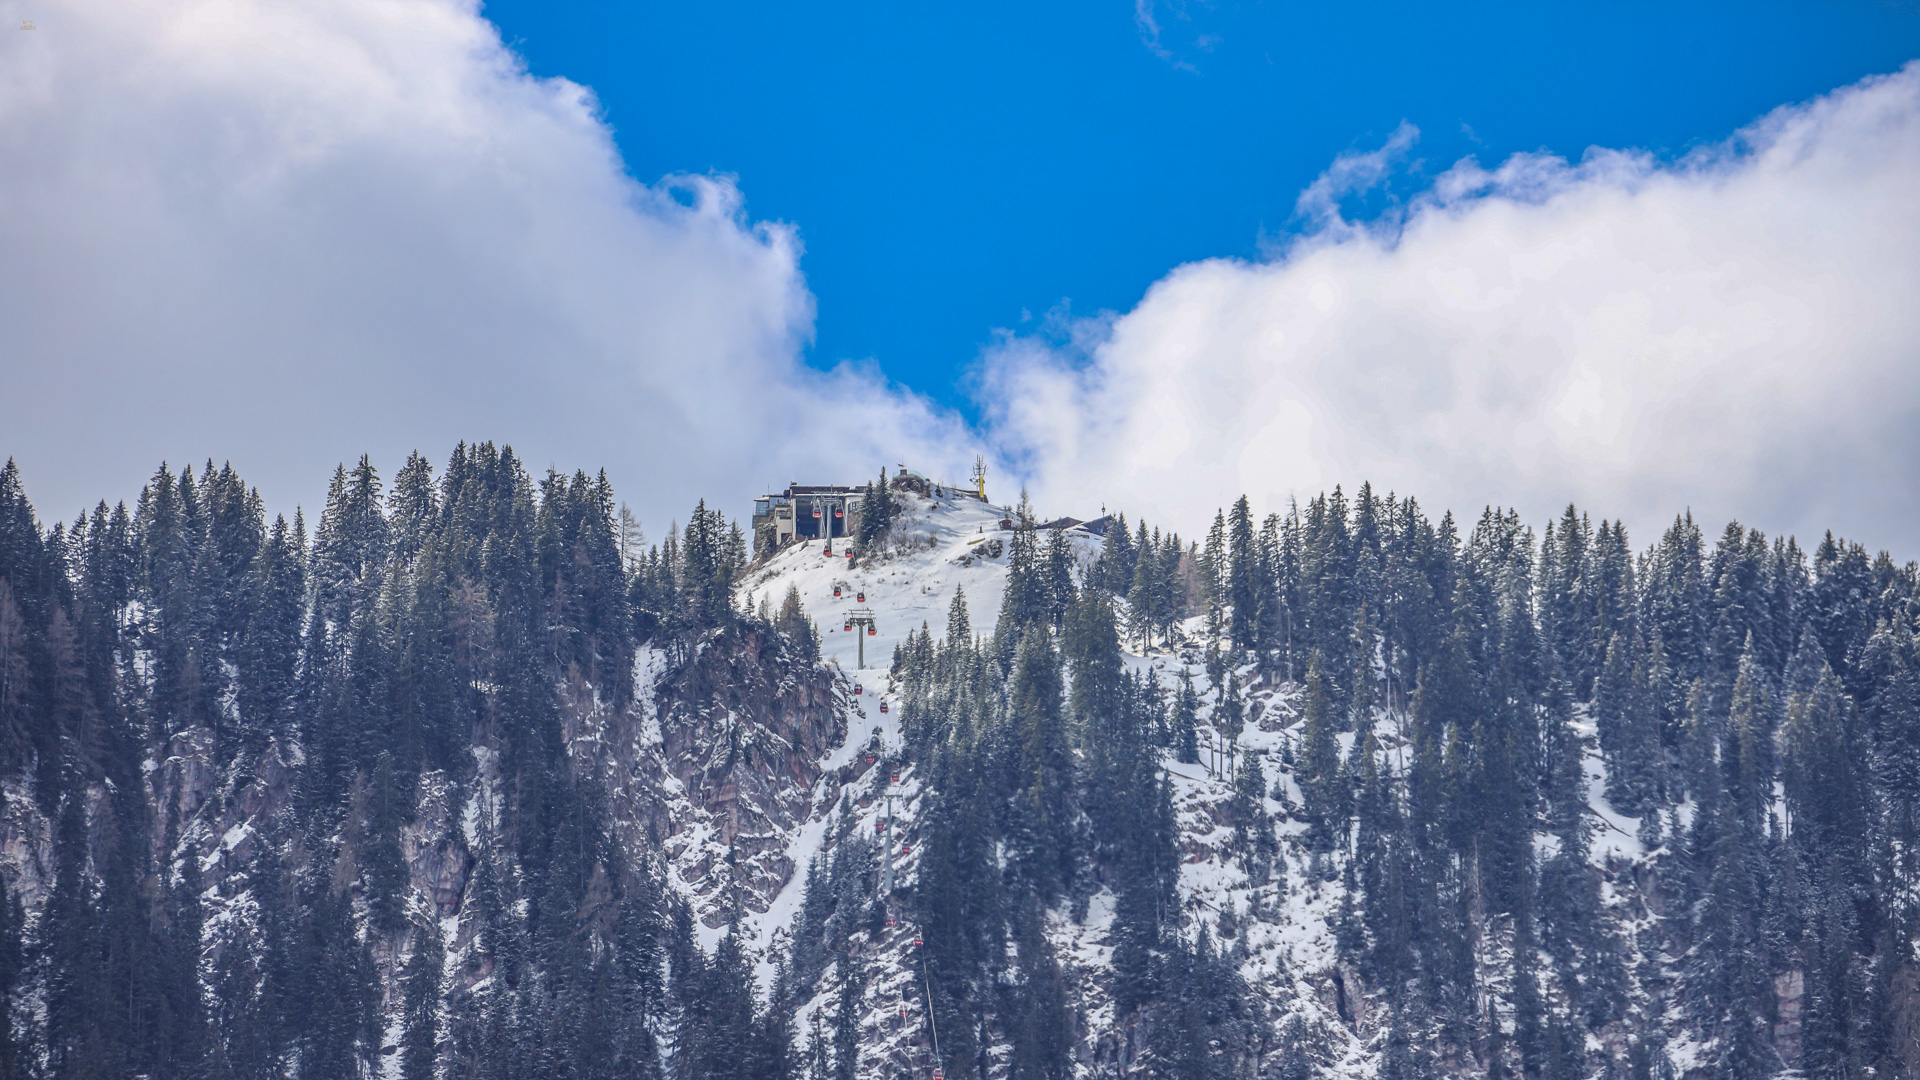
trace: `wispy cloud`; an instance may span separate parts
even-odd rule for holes
[[[1197,72],[1197,68],[1187,57],[1188,48],[1170,44],[1168,29],[1162,22],[1162,11],[1181,29],[1191,29],[1192,17],[1187,0],[1134,0],[1134,20],[1141,42],[1154,56],[1181,70]],[[1190,48],[1194,51],[1206,52],[1219,44],[1220,38],[1216,33],[1196,32],[1191,35]]]
[[[1345,151],[1301,193],[1296,202],[1296,215],[1310,225],[1316,237],[1345,236],[1351,227],[1341,215],[1341,200],[1349,196],[1368,193],[1384,182],[1418,139],[1419,129],[1403,119],[1379,148],[1369,151]]]
[[[1156,0],[1135,0],[1134,9],[1135,23],[1143,44],[1156,56],[1164,60],[1172,60],[1171,54],[1161,42],[1161,29],[1156,13]]]

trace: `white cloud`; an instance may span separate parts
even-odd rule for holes
[[[1826,526],[1915,557],[1920,496],[1920,64],[1766,116],[1728,142],[1667,163],[1636,153],[1593,150],[1578,163],[1521,155],[1490,172],[1464,161],[1388,221],[1356,225],[1338,217],[1339,194],[1373,183],[1413,133],[1401,130],[1381,153],[1343,158],[1300,202],[1316,231],[1265,262],[1210,260],[1174,269],[1132,311],[1100,321],[1090,343],[1062,349],[1033,338],[1004,340],[985,357],[983,385],[992,431],[1032,474],[1036,497],[1049,507],[1126,506],[1189,529],[1242,491],[1264,506],[1363,479],[1472,516],[1487,502],[1517,506],[1538,521],[1573,499],[1600,515],[1624,516],[1642,543],[1677,510],[1807,535]]]
[[[0,455],[18,457],[42,513],[66,518],[99,494],[130,495],[157,462],[229,458],[279,506],[316,499],[332,462],[370,451],[389,472],[416,446],[440,463],[457,438],[511,441],[536,469],[607,466],[619,490],[647,513],[653,535],[700,496],[739,501],[756,485],[821,474],[862,479],[883,463],[909,459],[958,474],[971,456],[964,427],[864,368],[814,373],[796,361],[814,316],[791,227],[748,221],[729,179],[681,177],[648,187],[630,180],[588,91],[565,80],[532,79],[470,0],[118,0],[35,12],[37,31],[0,34]]]
[[[231,458],[280,507],[317,498],[329,464],[370,450],[389,471],[415,446],[440,460],[459,437],[512,442],[536,468],[605,465],[654,532],[703,494],[741,510],[750,488],[819,474],[858,480],[884,461],[962,475],[978,440],[962,423],[863,365],[818,374],[798,362],[814,317],[792,227],[751,221],[725,177],[632,181],[584,88],[530,77],[470,0],[119,0],[34,13],[38,29],[0,35],[0,456],[17,455],[43,513],[67,517],[100,494],[132,494],[156,462]],[[1312,233],[1264,262],[1209,261],[1176,268],[1133,310],[1001,342],[982,364],[986,432],[1020,463],[1045,511],[1087,513],[1104,501],[1189,530],[1243,490],[1264,506],[1361,478],[1469,513],[1491,500],[1543,517],[1570,498],[1646,530],[1680,507],[1804,533],[1827,524],[1912,554],[1920,497],[1920,66],[1770,115],[1730,142],[1674,163],[1600,150],[1575,163],[1528,155],[1489,171],[1463,163],[1383,221],[1343,220],[1340,197],[1379,184],[1414,136],[1404,127],[1377,153],[1344,155],[1299,202]]]

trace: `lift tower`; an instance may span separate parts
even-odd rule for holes
[[[858,668],[864,670],[864,643],[866,638],[877,634],[877,623],[873,611],[869,608],[857,608],[849,611],[845,617],[843,631],[856,633],[858,646]]]

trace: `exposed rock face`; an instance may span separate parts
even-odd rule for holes
[[[1775,997],[1775,1018],[1772,1030],[1774,1048],[1789,1067],[1798,1066],[1802,1055],[1801,1033],[1805,991],[1804,973],[1798,969],[1777,975],[1773,981]]]
[[[414,888],[430,901],[435,915],[442,918],[460,913],[474,860],[459,829],[446,776],[436,772],[423,776],[414,820],[401,829],[401,844]]]
[[[22,782],[15,778],[0,786],[0,876],[17,894],[24,908],[30,912],[37,911],[44,902],[52,884],[52,824],[42,813]]]
[[[846,723],[830,671],[786,654],[780,638],[757,629],[727,629],[703,641],[691,658],[655,684],[653,699],[660,734],[659,757],[669,795],[679,793],[690,815],[669,814],[664,831],[666,853],[679,867],[682,882],[701,898],[700,917],[709,926],[724,925],[734,903],[761,913],[796,870],[785,853],[792,830],[807,818],[827,753],[847,739]],[[678,800],[665,798],[663,810]]]
[[[809,818],[828,754],[847,739],[847,692],[828,668],[794,654],[778,635],[750,627],[728,627],[710,633],[681,658],[645,649],[638,660],[635,700],[623,710],[608,708],[584,685],[569,692],[568,740],[577,765],[595,774],[608,793],[613,829],[631,851],[663,854],[671,884],[691,901],[698,919],[709,928],[724,926],[736,910],[762,913],[797,869],[786,853],[794,830]]]
[[[160,805],[181,821],[191,820],[215,793],[219,779],[214,760],[216,745],[214,731],[204,727],[194,727],[176,733],[169,739],[165,757],[158,772],[157,780],[168,796]]]
[[[622,709],[611,708],[585,683],[563,689],[567,741],[576,764],[606,785],[612,830],[637,855],[664,854],[670,879],[709,927],[723,926],[735,908],[762,913],[796,870],[786,851],[794,830],[809,818],[828,754],[847,739],[847,694],[831,670],[787,652],[780,637],[761,630],[730,628],[714,632],[680,660],[649,651],[642,691]],[[275,743],[222,769],[215,732],[200,726],[175,733],[149,758],[146,794],[157,815],[171,818],[174,849],[163,853],[167,828],[154,829],[155,858],[198,867],[201,887],[225,893],[229,877],[242,889],[268,819],[291,804],[304,760],[299,748]],[[466,904],[476,861],[469,835],[491,773],[492,752],[477,745],[480,776],[460,785],[437,771],[421,776],[414,809],[399,840],[412,885],[437,918],[458,917]],[[19,782],[0,789],[0,874],[32,913],[43,904],[51,884],[52,824]],[[351,841],[340,852],[351,880],[355,855]],[[349,841],[359,827],[348,822]]]
[[[655,701],[661,717],[662,749],[670,774],[684,785],[695,806],[716,816],[725,844],[764,821],[786,829],[805,816],[806,802],[792,800],[795,789],[806,794],[820,777],[820,758],[846,738],[845,724],[836,710],[832,682],[826,673],[782,656],[780,640],[760,630],[727,631],[710,638],[687,664],[656,685]]]

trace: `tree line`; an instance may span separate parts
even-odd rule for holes
[[[627,709],[639,647],[683,654],[702,638],[752,625],[757,617],[732,609],[731,586],[747,556],[740,528],[703,503],[661,543],[642,550],[604,475],[530,475],[509,447],[460,444],[439,474],[416,453],[386,482],[368,459],[336,469],[317,527],[275,516],[231,466],[157,470],[132,507],[119,502],[43,528],[10,461],[0,476],[0,775],[50,829],[46,881],[0,880],[0,1076],[339,1077],[367,1074],[397,1056],[402,1077],[771,1076],[784,1069],[784,1027],[757,998],[736,946],[701,952],[683,906],[663,888],[655,854],[618,844],[603,793],[570,757],[562,728],[568,708]],[[402,837],[430,788],[461,818],[467,866],[459,927],[410,881]]]
[[[1161,762],[1195,759],[1195,717],[1229,740],[1247,723],[1246,689],[1292,687],[1298,718],[1288,732],[1274,786],[1255,757],[1234,776],[1234,856],[1266,905],[1285,902],[1282,837],[1306,877],[1340,885],[1339,952],[1380,999],[1380,1074],[1398,1079],[1459,1070],[1542,1078],[1665,1075],[1673,1042],[1700,1044],[1715,1075],[1903,1075],[1916,1064],[1900,1027],[1912,1002],[1916,794],[1920,796],[1920,573],[1828,534],[1813,551],[1732,523],[1711,547],[1685,513],[1637,555],[1623,526],[1569,509],[1537,538],[1513,511],[1486,510],[1470,531],[1364,486],[1351,501],[1339,489],[1257,521],[1244,497],[1217,516],[1203,546],[1117,527],[1094,562],[1074,572],[1065,532],[1037,530],[1023,513],[996,633],[976,639],[958,597],[943,640],[919,631],[897,655],[907,753],[929,767],[934,794],[920,884],[942,1029],[956,1032],[955,1076],[981,1073],[964,1055],[996,1037],[1011,1047],[1016,1075],[1065,1076],[1052,962],[1034,929],[1051,905],[1079,914],[1094,890],[1114,891],[1115,1003],[1173,1044],[1154,1046],[1156,1076],[1235,1076],[1278,1035],[1249,1022],[1230,968],[1209,969],[1219,943],[1177,908],[1167,875],[1177,860]],[[1205,649],[1209,693],[1127,674],[1119,660],[1123,634],[1139,648]],[[1608,902],[1601,882],[1633,870],[1592,857],[1599,828],[1630,830],[1646,876],[1632,887],[1652,916]],[[1152,1024],[1199,1009],[1206,1023]],[[1604,777],[1590,800],[1587,757]],[[1621,1053],[1589,1049],[1603,1033]],[[1189,1046],[1172,1031],[1208,1033]]]
[[[1022,506],[995,631],[976,635],[962,595],[942,628],[912,633],[894,657],[905,754],[926,781],[918,875],[894,900],[924,933],[923,1015],[937,1022],[948,1076],[1067,1077],[1081,1032],[1049,926],[1110,895],[1114,1024],[1138,1032],[1136,1069],[1161,1077],[1308,1076],[1323,1040],[1241,978],[1245,925],[1304,889],[1335,889],[1337,950],[1374,1012],[1380,1076],[1660,1077],[1683,1042],[1718,1075],[1900,1075],[1914,1066],[1903,1023],[1914,993],[1915,798],[1920,797],[1920,573],[1828,535],[1811,551],[1734,523],[1711,545],[1686,514],[1636,552],[1623,525],[1568,511],[1537,534],[1513,512],[1487,509],[1469,529],[1363,486],[1258,518],[1241,498],[1197,542],[1119,519],[1091,562]],[[868,963],[855,944],[885,924],[873,848],[841,810],[767,994],[735,934],[705,952],[651,851],[616,842],[613,807],[568,750],[568,716],[635,705],[635,657],[654,648],[676,663],[715,637],[762,630],[784,643],[775,663],[810,667],[819,647],[796,595],[751,613],[732,592],[751,556],[739,526],[702,503],[657,545],[639,545],[604,475],[530,475],[509,448],[461,444],[439,472],[416,453],[387,482],[367,459],[337,469],[317,525],[275,517],[230,466],[157,471],[137,499],[43,526],[10,463],[0,474],[0,775],[48,834],[44,876],[0,881],[0,1076],[357,1076],[396,1056],[402,1076],[849,1076],[861,1066]],[[1255,722],[1254,700],[1286,712],[1282,753],[1239,762],[1227,811],[1233,860],[1261,909],[1197,918],[1175,887],[1183,853],[1166,768]],[[435,797],[462,809],[467,865],[457,935],[408,877],[415,812]],[[1162,685],[1123,657],[1175,649],[1202,669]],[[897,509],[882,479],[859,535],[877,546]],[[1595,857],[1596,829],[1633,832],[1619,859]],[[834,1000],[803,1039],[796,1010],[824,992]]]

